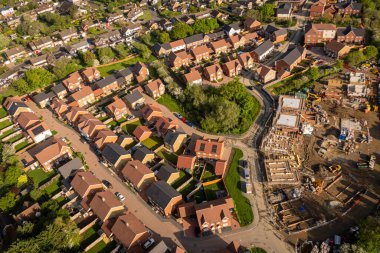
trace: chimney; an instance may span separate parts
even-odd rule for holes
[[[102,202],[105,202],[106,200],[103,196],[102,198]]]
[[[210,206],[211,209],[214,207],[212,203]]]
[[[134,167],[137,171],[138,167],[138,166],[134,164],[131,166]]]

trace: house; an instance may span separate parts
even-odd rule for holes
[[[120,215],[125,212],[125,209],[123,205],[113,193],[109,190],[104,190],[106,191],[97,192],[89,203],[89,207],[100,220],[104,222],[108,219],[116,217]]]
[[[147,139],[152,136],[153,133],[148,127],[144,126],[137,126],[133,132],[133,135],[141,142]]]
[[[229,50],[230,45],[229,44],[225,39],[219,39],[221,40],[214,41],[210,43],[211,47],[213,50],[215,54],[227,53]]]
[[[196,63],[199,63],[204,60],[208,60],[210,57],[211,52],[212,52],[210,48],[209,47],[205,45],[201,45],[201,46],[191,48],[191,50],[190,51],[193,56]]]
[[[76,157],[58,168],[58,172],[60,173],[64,180],[69,180],[73,178],[76,174],[78,172],[84,170],[84,166],[81,161],[78,157]]]
[[[337,34],[337,38],[336,40],[341,43],[352,44],[364,44],[365,38],[365,33],[366,35],[365,29],[361,28],[353,28],[352,26],[348,26],[347,28],[342,27],[337,29],[336,36]]]
[[[255,62],[260,62],[264,60],[266,58],[273,52],[274,48],[274,44],[269,40],[267,40],[261,44],[254,50],[253,50],[251,54]]]
[[[135,90],[123,97],[124,100],[127,104],[130,107],[134,110],[138,109],[138,107],[144,103],[145,99],[139,90]]]
[[[122,35],[119,30],[112,30],[110,31],[96,36],[96,37],[93,42],[97,48],[99,48],[107,46],[115,46],[117,42],[118,43],[123,41],[123,39]]]
[[[66,89],[62,83],[61,83],[54,85],[51,90],[59,99],[62,99],[68,95],[68,93]]]
[[[4,102],[3,105],[7,111],[9,115],[13,117],[17,117],[21,112],[32,112],[32,111],[20,98],[16,97],[7,97]]]
[[[196,140],[194,151],[197,157],[197,158],[210,159],[214,159],[219,160],[222,158],[224,150],[224,140],[221,138],[217,139],[213,139],[201,138]]]
[[[164,181],[170,185],[176,181],[180,176],[180,171],[176,169],[169,165],[163,165],[158,171],[156,175],[156,177],[160,180]]]
[[[143,15],[144,13],[143,9],[139,8],[140,7],[136,7],[132,9],[128,12],[127,17],[127,21],[132,22],[136,21],[139,17]]]
[[[223,70],[226,76],[231,77],[233,77],[238,75],[241,73],[242,67],[238,59],[237,59],[224,63],[222,66]]]
[[[262,26],[261,22],[255,19],[248,17],[244,22],[244,29],[251,32],[258,31],[260,28],[261,30],[261,24]]]
[[[4,53],[5,57],[11,62],[15,62],[18,59],[23,58],[26,54],[25,48],[22,46],[18,46],[13,48],[5,50]]]
[[[226,25],[224,26],[223,29],[225,33],[229,36],[236,34],[239,34],[241,31],[240,24],[238,23],[232,23],[234,24]]]
[[[147,241],[150,236],[148,229],[144,225],[135,215],[130,212],[127,212],[117,217],[112,223],[112,219],[105,222],[102,226],[102,230],[106,233],[108,237],[113,237],[117,243],[121,244],[126,250],[128,252],[130,248],[131,248],[137,245],[141,245]]]
[[[165,92],[165,86],[161,80],[162,79],[156,79],[152,81],[151,81],[143,87],[148,95],[155,99],[156,99],[162,96]]]
[[[76,29],[71,27],[70,28],[58,33],[59,38],[65,43],[66,43],[73,39],[79,38],[79,35]]]
[[[157,122],[155,124],[155,128],[159,135],[160,136],[165,136],[168,131],[171,130],[175,130],[179,129],[179,125],[177,121],[163,116],[163,117],[158,118]]]
[[[255,70],[254,75],[255,79],[264,84],[272,81],[276,79],[276,71],[265,65],[261,65]]]
[[[35,143],[39,143],[47,139],[52,136],[52,133],[48,127],[45,122],[40,122],[35,125],[31,126],[26,129],[27,134],[30,136]]]
[[[135,144],[135,141],[133,136],[125,134],[121,134],[123,135],[119,135],[118,139],[116,143],[120,145],[123,148],[128,149],[131,145]]]
[[[62,162],[71,159],[72,155],[71,148],[62,140],[53,136],[44,141],[39,143],[25,152],[20,155],[20,159],[24,166],[25,170],[34,169],[40,165],[46,171],[50,171],[54,166],[58,165]]]
[[[168,216],[172,214],[176,210],[178,205],[183,202],[182,195],[173,188],[167,183],[164,180],[155,182],[147,189],[146,194],[148,198],[150,204],[158,208],[158,209],[164,216]]]
[[[94,139],[94,142],[97,148],[97,149],[102,150],[105,146],[107,144],[114,143],[117,141],[118,137],[113,131],[107,128],[100,130],[97,134]]]
[[[183,169],[187,170],[191,172],[193,169],[195,165],[196,160],[196,156],[190,155],[179,155],[178,157],[177,164],[177,168],[179,169]]]
[[[175,53],[171,52],[168,57],[167,62],[168,60],[169,65],[175,69],[178,69],[184,66],[187,66],[191,64],[192,62],[192,58],[191,54],[190,54],[185,51],[180,51],[182,52]]]
[[[47,54],[42,54],[44,55],[37,56],[30,59],[29,60],[30,64],[35,67],[42,66],[44,66],[48,64],[47,58],[48,58]]]
[[[168,131],[165,136],[164,139],[164,144],[167,149],[172,152],[177,152],[181,148],[185,141],[186,141],[187,137],[186,133],[178,131]]]
[[[346,46],[346,45],[335,40],[333,40],[325,44],[324,50],[325,54],[333,58],[340,58],[343,56],[344,56],[350,52],[350,47]]]
[[[37,202],[33,204],[31,202],[27,201],[26,200],[23,204],[23,205],[21,208],[22,211],[18,213],[19,214],[13,216],[16,223],[19,224],[23,224],[23,223],[28,221],[30,222],[41,216],[41,210],[40,206]]]
[[[229,15],[224,13],[217,10],[212,10],[210,14],[211,14],[212,17],[222,21],[224,21],[228,19]]]
[[[79,90],[82,86],[81,83],[82,85],[83,80],[79,72],[75,72],[71,74],[70,74],[68,78],[64,79],[62,82],[63,84],[70,93],[72,93]]]
[[[143,63],[141,62],[137,62],[131,69],[136,78],[138,83],[139,83],[145,80],[149,75],[149,70],[147,66]]]
[[[95,81],[100,79],[101,78],[101,74],[100,73],[97,69],[98,68],[92,67],[87,67],[89,68],[85,68],[81,73],[82,76],[85,81],[89,83],[93,83]]]
[[[75,175],[71,182],[71,185],[77,194],[82,198],[84,198],[90,194],[90,193],[103,190],[103,185],[101,181],[92,173],[94,172],[86,171],[78,171]]]
[[[154,160],[155,156],[155,153],[144,146],[141,146],[137,148],[132,155],[132,156],[134,160],[138,160],[140,161],[144,164],[146,164]]]
[[[289,19],[291,16],[292,11],[292,7],[291,4],[287,3],[282,3],[284,4],[279,4],[276,11],[276,17],[280,19]]]
[[[131,41],[135,36],[137,34],[142,30],[142,28],[141,24],[137,23],[133,24],[131,24],[127,26],[122,28],[121,31],[121,32],[126,39],[127,41]]]
[[[225,37],[226,35],[224,31],[220,31],[218,32],[207,34],[205,34],[205,39],[207,39],[209,41],[214,41]]]
[[[153,171],[148,168],[145,164],[138,160],[134,160],[128,162],[121,171],[123,177],[132,187],[138,191],[144,190],[148,187],[154,182],[156,181],[156,179]]]
[[[276,61],[275,64],[275,70],[279,73],[283,72],[284,71],[291,72],[300,62],[306,58],[306,50],[304,47],[300,46],[296,46],[296,47],[289,49],[288,50],[281,59]]]
[[[244,36],[236,35],[232,35],[234,36],[229,36],[229,39],[228,37],[229,42],[235,50],[236,49],[237,49],[246,45],[247,42]]]
[[[110,116],[114,118],[114,119],[118,121],[119,120],[126,116],[129,112],[127,106],[123,100],[116,96],[114,98],[113,96],[113,101],[111,104],[107,105],[106,109]]]
[[[323,43],[328,42],[332,40],[336,37],[336,34],[337,30],[335,25],[333,24],[329,24],[323,23],[321,24],[313,24],[309,25],[307,29],[306,28],[304,43],[308,45],[312,44],[311,45],[319,43]]]
[[[202,34],[197,34],[190,36],[183,39],[185,44],[186,44],[186,49],[188,50],[194,47],[196,47],[208,42],[209,42],[208,37],[206,37]]]
[[[84,114],[79,116],[77,123],[77,127],[80,133],[84,136],[91,139],[95,137],[101,129],[106,129],[107,127],[104,123],[91,114]]]
[[[240,227],[235,217],[234,210],[234,206],[232,198],[228,197],[226,198],[218,199],[198,204],[194,206],[197,219],[198,225],[201,231],[201,236],[206,236],[231,230],[231,229],[235,229]]]
[[[65,116],[69,123],[72,125],[76,124],[76,123],[81,115],[89,114],[89,112],[84,109],[80,107],[72,106],[74,107],[70,107],[69,110]]]
[[[132,82],[133,78],[133,74],[130,68],[125,68],[116,72],[115,75],[117,79],[119,86],[124,86],[122,85],[130,84]]]
[[[40,121],[36,114],[34,112],[30,111],[31,112],[22,112],[16,117],[14,117],[14,120],[18,125],[20,127],[24,130],[25,130],[39,123],[40,123]]]
[[[344,2],[342,2],[336,5],[334,6],[336,6],[338,10],[338,14],[350,16],[360,16],[362,11],[363,4],[358,2],[346,1]]]
[[[95,82],[95,87],[102,90],[105,95],[109,94],[119,89],[119,86],[116,78],[114,75],[110,75],[106,77]]]
[[[251,54],[250,52],[244,52],[238,56],[238,59],[242,67],[247,70],[252,68],[254,65],[254,59]]]
[[[9,17],[15,14],[15,12],[14,8],[9,6],[5,6],[5,7],[0,8],[0,13],[2,17]]]
[[[322,17],[324,14],[325,8],[325,4],[320,1],[315,4],[313,4],[310,8],[310,15],[309,15],[311,19]]]
[[[113,23],[117,21],[123,21],[124,19],[124,14],[121,12],[116,12],[114,13],[110,13],[106,15],[106,19],[108,23]]]
[[[181,40],[177,40],[169,43],[172,52],[176,52],[179,51],[184,50],[186,49],[186,45],[183,39],[179,39]]]
[[[159,58],[163,57],[167,55],[172,51],[171,47],[169,43],[165,43],[163,44],[155,44],[152,49],[153,49],[153,51]]]
[[[219,64],[215,64],[210,66],[209,66],[204,69],[204,74],[207,80],[213,82],[217,82],[217,81],[222,79],[223,77],[223,73],[222,69]]]
[[[55,94],[52,92],[46,93],[42,92],[37,94],[32,97],[33,101],[42,108],[45,108],[46,106],[50,101],[54,96],[55,98]]]
[[[90,104],[94,103],[96,101],[95,96],[90,86],[84,86],[83,89],[78,91],[74,93],[69,97],[69,101],[73,102],[69,105],[74,105],[76,106],[83,107]]]
[[[77,52],[85,52],[89,50],[90,48],[90,44],[84,39],[85,40],[81,40],[81,41],[66,47],[66,51],[70,54],[72,55],[76,55]]]
[[[282,42],[286,40],[287,36],[288,33],[286,29],[279,29],[275,31],[270,35],[270,39],[274,42],[272,43],[278,43]]]
[[[129,160],[131,160],[131,154],[118,144],[116,143],[110,143],[105,145],[104,149],[102,151],[102,155],[105,160],[115,169],[118,170],[122,169]]]
[[[184,77],[186,84],[190,86],[195,85],[202,85],[203,80],[201,75],[198,70],[194,69],[192,69],[189,73],[185,74]]]
[[[163,114],[159,106],[158,106],[151,104],[146,104],[141,110],[142,117],[143,117],[145,121],[150,122],[151,122],[156,119],[163,116]]]
[[[54,46],[53,40],[49,37],[43,37],[43,38],[33,41],[28,44],[30,48],[34,51],[39,52],[43,50],[44,49],[55,47]]]

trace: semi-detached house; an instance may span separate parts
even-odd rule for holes
[[[304,43],[308,45],[309,44],[313,45],[311,44],[323,43],[328,42],[332,40],[336,37],[336,34],[337,30],[335,25],[333,24],[312,24],[310,25],[305,33],[305,38]]]
[[[252,56],[256,63],[262,61],[272,53],[274,49],[274,46],[272,42],[273,41],[267,40],[261,44],[253,51],[252,52]]]

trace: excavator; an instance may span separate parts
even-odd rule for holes
[[[364,112],[367,113],[371,111],[377,112],[378,110],[378,106],[376,105],[371,105],[368,101],[366,102],[365,103],[365,107]]]
[[[319,102],[321,101],[321,97],[313,93],[309,92],[307,92],[308,101],[307,102],[306,106],[309,107],[313,107],[313,106],[315,102]]]
[[[341,165],[331,165],[333,166],[329,166],[328,169],[331,173],[335,174],[340,172],[341,170]]]

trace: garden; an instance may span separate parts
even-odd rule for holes
[[[37,168],[33,170],[29,170],[27,173],[28,177],[32,180],[34,185],[38,187],[38,186],[42,185],[50,180],[56,174],[53,170],[49,172],[46,172],[40,168]]]
[[[130,134],[131,135],[135,129],[139,126],[143,125],[143,123],[141,119],[139,119],[137,120],[132,122],[124,125],[122,128],[122,130],[128,134]]]
[[[158,148],[164,143],[162,138],[161,138],[157,136],[152,136],[142,142],[142,144],[148,148],[148,149],[153,150],[154,150]]]
[[[117,244],[115,241],[112,241],[107,243],[103,240],[102,240],[96,244],[90,249],[86,252],[89,253],[109,253],[113,251],[116,248]]]
[[[86,230],[81,236],[81,242],[80,244],[83,249],[84,249],[88,246],[98,238],[99,238],[99,234],[97,232],[100,228],[101,227],[97,224],[95,224],[95,225]]]

